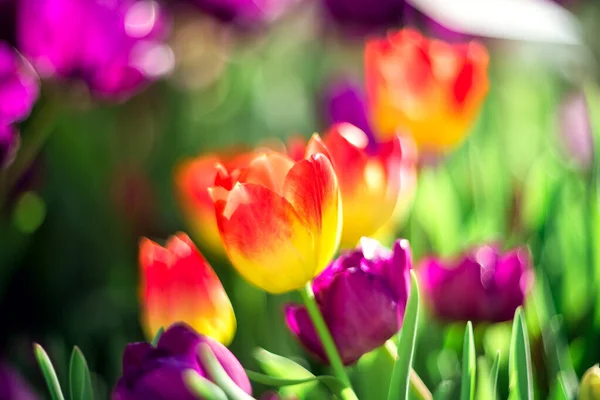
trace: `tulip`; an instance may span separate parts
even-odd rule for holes
[[[35,400],[39,398],[33,391],[30,385],[15,371],[7,365],[0,364],[0,399],[31,400]]]
[[[388,137],[399,130],[405,130],[411,133],[420,150],[427,152],[440,153],[455,147],[465,138],[482,105],[488,90],[488,55],[486,49],[478,43],[473,41],[466,44],[453,45],[437,40],[429,40],[415,30],[404,29],[381,40],[372,40],[367,43],[365,50],[366,83],[372,118],[376,133],[382,137]]]
[[[236,319],[229,299],[220,281],[211,267],[186,234],[180,233],[168,239],[165,248],[144,237],[140,243],[139,259],[142,279],[142,304],[143,324],[148,336],[152,337],[162,327],[168,326],[178,321],[186,322],[199,332],[208,335],[225,344],[231,343],[236,327]]]
[[[166,24],[161,10],[156,2],[151,0],[118,0],[109,2],[98,0],[21,0],[18,4],[17,41],[19,48],[43,77],[56,77],[66,79],[81,79],[95,95],[102,98],[115,99],[127,98],[149,81],[165,74],[172,67],[173,59],[170,49],[162,43],[166,35]]]
[[[197,350],[200,344],[207,344],[223,368],[236,385],[251,395],[251,386],[245,371],[239,362],[229,350],[217,341],[208,336],[200,335],[189,326],[181,322],[168,328],[159,339],[156,349],[146,342],[128,344],[123,354],[123,375],[119,380],[113,392],[113,400],[150,400],[167,399],[192,400],[197,398],[188,389],[182,377],[185,371],[193,370],[205,378],[210,380],[208,369],[198,357]]]
[[[322,0],[326,13],[333,21],[352,33],[365,34],[374,31],[381,31],[401,24],[406,6],[405,0]]]
[[[502,253],[496,245],[481,245],[470,250],[454,261],[444,260],[433,257],[426,258],[420,263],[418,272],[424,295],[434,314],[439,318],[452,321],[499,322],[512,320],[517,307],[522,306],[533,283],[534,275],[530,267],[531,263],[530,254],[526,248],[518,248]]]
[[[381,346],[399,330],[403,319],[410,286],[411,253],[408,240],[396,240],[392,251],[382,246],[375,239],[363,238],[358,248],[343,254],[328,266],[313,282],[313,289],[317,303],[333,338],[344,364],[349,365],[354,363],[364,354]],[[286,323],[290,330],[306,349],[323,361],[328,360],[305,307],[297,305],[287,305],[285,309]]]
[[[185,217],[198,243],[201,243],[216,254],[223,254],[224,250],[219,233],[213,203],[208,190],[214,183],[219,168],[226,168],[231,171],[239,167],[247,166],[253,155],[244,153],[232,157],[220,156],[213,153],[196,158],[182,161],[177,167],[175,173],[175,183],[178,200]]]
[[[22,57],[11,47],[7,43],[0,41],[0,125],[6,125],[15,123],[24,119],[29,115],[38,96],[39,92],[39,82],[36,74],[28,62]]]
[[[400,194],[402,165],[402,151],[400,139],[397,135],[388,141],[377,143],[370,140],[368,135],[360,129],[348,123],[341,123],[335,125],[327,132],[322,140],[316,135],[312,138],[307,147],[311,151],[319,151],[327,155],[331,161],[339,183],[342,201],[343,218],[341,244],[342,248],[354,248],[362,236],[373,234],[387,222],[392,216]]]
[[[579,391],[579,400],[596,400],[600,399],[600,368],[598,364],[588,369],[584,375],[581,381]]]
[[[334,255],[339,243],[341,230],[341,208],[338,182],[329,159],[323,153],[309,154],[307,158],[296,162],[277,151],[256,155],[247,168],[230,172],[225,169],[218,176],[211,193],[214,203],[220,235],[232,264],[245,279],[256,286],[270,293],[282,293],[301,288],[326,267]]]
[[[395,231],[403,221],[412,203],[416,187],[416,175],[417,155],[413,140],[409,136],[394,135],[387,140],[377,140],[375,132],[369,121],[367,105],[363,95],[358,87],[350,81],[340,81],[330,86],[325,95],[325,103],[327,122],[335,125],[323,139],[332,157],[334,168],[340,182],[344,214],[342,247],[354,247],[361,236],[367,235],[380,239],[386,236],[395,237]],[[361,129],[353,129],[342,123],[349,123]],[[384,178],[377,180],[377,175]]]

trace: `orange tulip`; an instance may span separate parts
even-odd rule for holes
[[[252,156],[248,153],[244,153],[232,158],[221,157],[215,154],[209,154],[197,158],[182,161],[175,170],[175,183],[177,195],[182,210],[196,240],[216,254],[223,254],[224,250],[220,238],[215,216],[213,202],[207,190],[214,184],[217,173],[217,164],[232,170],[237,167],[247,166]]]
[[[167,327],[176,322],[185,322],[194,328],[199,333],[208,335],[224,344],[230,343],[236,331],[236,319],[229,299],[222,285],[214,271],[186,234],[179,233],[170,238],[164,247],[146,238],[141,239],[139,249],[139,261],[141,270],[142,292],[141,300],[143,325],[149,338],[153,337],[160,327]]]
[[[305,159],[296,162],[285,155],[275,152],[268,152],[255,157],[247,168],[229,172],[224,167],[211,191],[214,202],[220,235],[232,264],[246,280],[270,293],[282,293],[301,288],[326,267],[333,257],[339,244],[341,229],[341,206],[337,179],[330,161],[324,154],[311,154]]]
[[[409,176],[405,173],[410,170],[414,171],[414,163],[406,163],[412,160],[410,151],[405,154],[405,149],[411,150],[406,139],[403,147],[400,137],[394,136],[387,141],[375,142],[362,130],[348,123],[337,123],[327,132],[322,140],[318,135],[314,135],[306,147],[308,153],[319,152],[327,155],[331,161],[339,183],[342,200],[343,224],[341,243],[342,248],[354,248],[361,237],[373,235],[390,220],[403,192],[413,190],[414,180],[403,180]],[[296,154],[299,148],[298,139],[294,139],[290,148]]]
[[[399,130],[406,129],[412,134],[420,150],[440,152],[454,148],[465,138],[482,105],[488,91],[488,53],[482,45],[474,41],[466,44],[454,45],[437,40],[431,40],[424,37],[418,32],[410,29],[404,29],[381,40],[374,40],[367,43],[365,51],[366,81],[372,119],[377,133],[385,136],[394,134]]]

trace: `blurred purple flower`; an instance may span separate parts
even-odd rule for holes
[[[404,0],[322,0],[327,15],[335,22],[347,31],[351,33],[364,34],[375,31],[384,31],[389,28],[400,26],[406,5]]]
[[[441,319],[453,321],[498,322],[511,320],[517,307],[522,306],[533,283],[534,278],[529,251],[525,248],[518,248],[502,253],[496,245],[482,245],[472,249],[454,261],[443,260],[433,257],[423,259],[418,268],[419,281],[425,297],[435,315]]]
[[[15,39],[16,5],[16,0],[0,0],[0,40],[2,40],[14,44]]]
[[[165,399],[192,400],[196,397],[189,392],[182,378],[182,373],[190,368],[209,380],[197,353],[198,346],[203,343],[208,345],[225,371],[236,384],[247,393],[251,394],[251,387],[247,376],[242,366],[232,353],[224,346],[208,336],[200,335],[189,326],[183,323],[177,323],[168,328],[161,336],[155,349],[150,343],[141,342],[129,344],[124,351],[123,360],[123,374],[116,386],[113,393],[113,400],[158,400]]]
[[[147,82],[166,73],[173,67],[173,57],[170,48],[163,43],[167,31],[164,15],[156,2],[149,0],[21,0],[18,4],[17,41],[20,49],[43,77],[53,76],[70,79],[82,79],[97,96],[105,98],[127,98]]]
[[[559,114],[560,118],[560,139],[564,146],[566,155],[580,167],[587,170],[592,165],[594,153],[594,145],[588,108],[584,94],[573,94],[566,99],[561,105]]]
[[[0,364],[0,399],[23,400],[35,400],[39,398],[23,378],[15,371],[5,364]]]
[[[231,22],[239,26],[246,28],[251,28],[271,21],[283,14],[286,10],[295,0],[191,0],[191,2],[198,6],[203,11],[224,22]]]
[[[364,354],[382,345],[399,330],[402,323],[410,285],[409,272],[412,264],[409,243],[405,240],[396,241],[392,250],[386,249],[374,239],[362,238],[358,249],[343,254],[325,269],[313,282],[313,290],[317,302],[345,365],[353,364]],[[297,305],[287,305],[285,309],[287,326],[305,348],[323,361],[327,360],[324,350],[305,307]]]

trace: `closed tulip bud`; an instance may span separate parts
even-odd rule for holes
[[[407,240],[396,240],[392,250],[386,249],[373,239],[363,238],[358,248],[343,254],[324,270],[313,282],[313,289],[317,303],[328,327],[344,364],[349,365],[355,362],[364,354],[382,345],[398,331],[402,323],[410,287],[411,252]],[[285,311],[287,326],[307,350],[323,361],[327,360],[324,350],[305,307],[297,305],[287,305]]]
[[[579,400],[600,400],[600,368],[598,364],[596,365],[588,369],[581,380],[579,392]]]
[[[230,343],[236,331],[236,319],[229,299],[220,281],[211,267],[186,234],[180,233],[168,239],[165,248],[146,238],[141,239],[139,256],[142,280],[142,306],[143,324],[148,337],[152,337],[159,329],[180,321],[186,322],[200,333],[208,335],[225,344]]]
[[[533,283],[534,278],[529,251],[525,247],[503,252],[495,245],[484,245],[473,248],[455,260],[444,260],[433,257],[426,258],[419,265],[418,272],[425,299],[436,316],[442,319],[452,321],[495,322],[510,321],[513,317],[516,309],[524,304],[525,299]]]
[[[341,123],[335,125],[327,132],[322,140],[317,136],[313,136],[307,147],[309,151],[319,151],[325,154],[330,158],[338,179],[342,198],[343,226],[341,244],[342,248],[354,248],[362,236],[373,234],[387,222],[391,219],[400,195],[402,163],[402,150],[399,136],[392,137],[389,141],[377,143],[369,140],[368,135],[360,129],[348,123]]]
[[[283,293],[301,288],[325,268],[333,257],[338,246],[341,230],[341,208],[338,184],[332,165],[326,155],[316,153],[296,162],[285,155],[274,152],[268,152],[255,157],[247,168],[230,172],[224,169],[211,190],[220,234],[228,255],[233,265],[246,280],[269,293]]]
[[[243,367],[231,352],[217,341],[208,336],[200,335],[189,326],[180,322],[168,328],[159,339],[156,349],[149,343],[142,342],[128,344],[123,355],[123,368],[122,375],[113,391],[112,400],[142,400],[165,399],[192,400],[197,398],[188,388],[183,378],[185,371],[192,370],[207,379],[212,380],[208,372],[209,368],[204,365],[198,354],[199,345],[204,344],[208,346],[223,369],[236,385],[250,395],[252,391],[251,386]]]
[[[431,40],[424,37],[416,30],[404,29],[381,40],[373,40],[367,43],[365,51],[366,81],[372,119],[375,125],[377,134],[386,137],[394,134],[399,130],[405,130],[412,135],[420,150],[427,152],[443,152],[454,148],[465,138],[478,114],[488,91],[488,53],[482,45],[473,41],[466,44],[454,45],[437,40]]]

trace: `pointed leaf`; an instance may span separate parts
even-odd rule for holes
[[[460,396],[461,400],[473,400],[475,395],[475,382],[476,366],[475,349],[472,322],[467,322],[463,345],[463,362],[462,367],[461,390],[461,394]]]
[[[499,350],[496,354],[493,365],[492,365],[490,374],[491,378],[493,394],[493,399],[497,399],[498,387],[497,389],[498,376],[500,361],[500,352]]]
[[[569,397],[568,392],[565,382],[564,375],[560,372],[557,377],[553,391],[553,395],[550,397],[554,400],[570,400],[575,397]]]
[[[264,382],[264,384],[283,387],[280,391],[283,395],[295,396],[301,399],[314,398],[326,398],[330,395],[326,390],[319,386],[317,381],[315,375],[297,363],[287,358],[267,351],[259,347],[254,353],[255,357],[263,371],[275,382],[276,380],[285,381],[296,381],[296,384],[288,385],[282,385],[275,383],[271,384]],[[323,379],[319,379],[332,393],[339,393],[343,388],[341,382],[334,377],[335,381],[330,381],[327,376]]]
[[[190,369],[183,372],[183,379],[188,389],[195,395],[197,399],[208,400],[227,400],[226,394],[217,386],[205,378],[198,374],[195,370]]]
[[[247,376],[253,381],[264,385],[280,387],[299,385],[307,383],[316,383],[320,382],[329,387],[334,387],[339,388],[339,390],[343,389],[343,385],[340,380],[333,376],[326,375],[320,376],[314,376],[310,378],[300,379],[293,379],[277,378],[246,369]]]
[[[40,344],[35,343],[34,346],[34,352],[39,365],[41,369],[45,380],[49,390],[50,394],[52,400],[64,400],[64,398],[60,385],[59,381],[53,366],[47,354]]]
[[[418,283],[415,272],[411,270],[411,290],[406,307],[403,324],[399,333],[398,356],[393,369],[388,396],[388,400],[408,399],[410,376],[416,338],[419,306],[419,294]]]
[[[73,349],[70,360],[69,372],[70,394],[71,400],[89,400],[93,399],[93,392],[90,372],[85,357],[79,348],[76,345]]]
[[[533,391],[532,373],[531,358],[529,344],[525,322],[520,306],[515,313],[511,341],[511,348],[509,360],[509,384],[510,398],[522,400],[534,400]]]
[[[160,338],[164,332],[165,331],[164,327],[160,327],[156,333],[151,343],[153,347],[156,347]]]
[[[210,348],[207,344],[201,343],[198,347],[198,352],[200,359],[206,367],[209,376],[223,391],[230,400],[250,400],[254,399],[243,390],[231,379]]]

